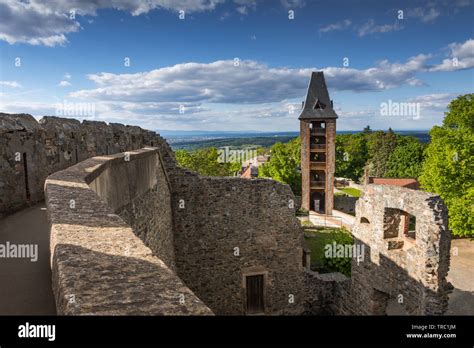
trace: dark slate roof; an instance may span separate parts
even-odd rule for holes
[[[323,72],[312,72],[311,80],[309,84],[307,95],[303,110],[299,117],[299,120],[322,119],[333,119],[338,118],[331,104],[328,91],[327,89]]]

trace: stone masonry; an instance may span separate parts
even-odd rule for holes
[[[352,231],[356,244],[363,245],[365,250],[364,260],[359,262],[353,258],[351,290],[346,299],[346,308],[341,308],[341,313],[368,314],[389,314],[434,315],[443,314],[447,309],[449,286],[445,280],[449,269],[450,251],[450,233],[447,227],[447,210],[439,196],[432,194],[400,187],[385,185],[367,185],[362,196],[358,201],[356,207],[356,223]]]
[[[245,277],[249,275],[262,274],[265,280],[265,314],[298,314],[302,312],[303,301],[303,238],[299,223],[295,218],[294,197],[289,187],[271,180],[262,179],[248,180],[237,178],[222,178],[200,177],[194,173],[181,170],[174,173],[171,177],[174,193],[173,208],[175,223],[175,249],[178,274],[203,301],[217,314],[245,314]]]
[[[439,197],[429,193],[385,185],[367,185],[356,206],[356,224],[352,232],[356,245],[365,246],[364,260],[353,260],[351,279],[337,273],[319,274],[309,270],[308,252],[299,223],[295,216],[296,200],[288,185],[265,179],[249,180],[237,178],[202,177],[178,166],[169,145],[157,134],[137,127],[46,117],[38,123],[29,115],[0,114],[0,214],[6,214],[42,199],[44,185],[51,235],[53,285],[58,314],[136,314],[173,315],[250,314],[249,309],[257,303],[258,314],[443,314],[447,305],[450,235],[447,226],[447,211]],[[256,292],[261,292],[257,302],[248,298]]]
[[[46,201],[51,229],[52,281],[58,314],[80,315],[211,315],[212,311],[192,292],[160,258],[161,250],[155,247],[150,250],[123,219],[114,213],[114,208],[130,205],[147,192],[161,190],[156,181],[157,173],[160,169],[157,150],[150,148],[129,153],[130,157],[125,161],[125,153],[113,156],[91,158],[48,177],[45,185]],[[141,222],[146,223],[148,217]],[[165,258],[169,255],[165,250]],[[132,185],[131,177],[135,178]],[[118,184],[121,190],[116,189]]]
[[[3,115],[0,119],[9,137],[17,142],[6,142],[2,148],[10,174],[1,175],[6,188],[19,187],[19,191],[9,199],[17,202],[16,209],[43,199],[43,192],[40,188],[49,173],[53,173],[46,182],[47,205],[51,226],[52,266],[58,312],[62,314],[111,313],[150,313],[132,301],[129,308],[121,304],[119,292],[127,291],[128,267],[121,272],[115,267],[111,268],[116,275],[106,270],[110,265],[109,256],[113,255],[121,265],[130,259],[130,236],[123,235],[124,240],[103,240],[103,231],[111,231],[104,236],[113,236],[128,225],[150,251],[168,270],[177,275],[217,314],[245,314],[246,299],[245,276],[263,275],[264,314],[300,314],[303,310],[303,238],[295,213],[295,198],[288,186],[269,180],[250,181],[236,178],[205,178],[178,167],[170,147],[159,135],[136,127],[49,117],[45,117],[38,123],[29,115]],[[145,159],[135,156],[130,165],[106,165],[99,171],[89,164],[106,161],[116,163],[113,156],[106,155],[146,146],[155,146],[158,155]],[[91,257],[88,275],[74,268],[79,250],[81,254]],[[84,293],[87,281],[95,284],[106,272],[111,279],[98,287],[94,296]],[[117,302],[109,312],[101,301],[111,301],[103,293],[111,287],[117,294]],[[76,208],[70,210],[68,203],[80,193],[88,196],[91,204],[79,208],[80,204],[75,198]],[[17,151],[27,153],[27,166],[15,164],[9,156]],[[64,294],[75,294],[83,305],[71,306]],[[95,206],[90,192],[95,192],[106,205],[101,208]],[[14,210],[5,196],[3,214]],[[76,189],[76,183],[83,180],[91,189]],[[143,182],[148,183],[146,188],[131,196]],[[31,198],[26,197],[25,179],[26,175]],[[136,290],[139,298],[151,296]],[[84,165],[88,167],[89,175],[85,178]],[[171,307],[162,313],[175,313]],[[160,311],[158,304],[149,311]],[[83,226],[79,228],[79,220],[84,220]],[[109,223],[110,218],[121,222]],[[104,265],[99,265],[102,259],[106,260]],[[87,264],[82,257],[81,264]]]
[[[43,186],[47,176],[93,156],[111,154],[139,148],[161,140],[159,136],[154,133],[135,126],[127,126],[112,123],[108,126],[105,122],[87,121],[80,122],[73,119],[45,116],[38,122],[29,114],[10,114],[0,113],[0,216],[19,210],[30,204],[43,200]]]

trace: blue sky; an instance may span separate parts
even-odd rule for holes
[[[312,70],[323,70],[339,118],[338,130],[358,130],[368,124],[375,129],[427,129],[441,122],[448,102],[458,95],[473,92],[474,77],[473,0],[430,1],[337,1],[283,0],[266,1],[244,0],[145,0],[82,0],[18,1],[0,0],[0,112],[28,112],[37,117],[54,115],[138,125],[151,129],[184,130],[228,130],[291,131],[299,128],[297,119]],[[381,114],[381,104],[390,102],[417,104],[420,111],[416,115],[393,112],[388,115]],[[180,11],[184,11],[184,19],[179,19]]]

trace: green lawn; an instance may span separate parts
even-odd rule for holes
[[[342,233],[345,234],[349,234],[346,230],[342,229],[334,228],[316,228],[312,229],[306,229],[304,233],[313,236],[311,237],[304,237],[311,251],[311,266],[320,271],[325,271],[327,272],[331,270],[324,270],[323,263],[324,254],[325,250],[325,246],[332,243],[336,236]]]
[[[359,198],[361,195],[361,191],[357,189],[347,187],[349,188],[341,188],[338,190],[342,191],[350,196]]]

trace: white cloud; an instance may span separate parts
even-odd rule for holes
[[[448,47],[450,51],[450,58],[444,59],[441,64],[433,66],[431,71],[451,71],[467,69],[474,67],[474,39],[469,39],[462,43],[451,43]]]
[[[54,115],[55,108],[53,104],[44,103],[28,101],[19,101],[11,100],[3,97],[0,101],[0,112],[9,113],[28,113],[34,116],[49,115]]]
[[[442,109],[443,112],[446,108],[450,101],[456,97],[456,94],[450,93],[435,93],[433,94],[423,95],[412,98],[407,101],[412,102],[416,102],[420,103],[422,108],[437,109]]]
[[[309,76],[313,70],[324,70],[327,83],[331,91],[373,92],[384,91],[406,85],[413,86],[424,85],[417,77],[417,73],[432,71],[428,61],[433,56],[421,54],[400,62],[381,61],[371,67],[364,69],[333,67],[322,68],[310,67],[300,69],[284,67],[271,67],[255,61],[241,61],[239,66],[235,66],[233,60],[225,60],[208,63],[186,63],[133,74],[115,74],[103,72],[89,75],[88,78],[96,84],[96,88],[80,90],[70,93],[70,97],[96,103],[99,115],[116,119],[135,120],[144,126],[165,129],[172,129],[185,124],[188,129],[227,129],[234,127],[238,129],[282,129],[293,126],[306,91]],[[443,112],[452,95],[441,94],[421,96],[411,101],[422,103],[423,116],[418,120],[410,120],[410,125],[390,119],[393,128],[429,128],[434,123],[442,119]],[[338,110],[347,123],[345,128],[356,128],[372,119],[377,127],[385,127],[386,118],[377,118],[374,111],[378,106],[371,109],[369,105],[367,110]],[[450,45],[461,55],[466,50],[462,45]],[[179,113],[179,105],[184,105],[185,110],[184,114]],[[276,118],[279,122],[268,122]],[[289,112],[290,105],[294,112]]]
[[[334,31],[342,30],[350,26],[352,22],[348,19],[344,19],[346,20],[339,21],[335,23],[331,24],[328,25],[319,29],[320,34],[321,33],[324,33]]]
[[[162,9],[172,11],[184,10],[187,12],[196,12],[212,10],[219,4],[224,2],[224,0],[145,0],[147,1],[139,0],[50,0],[46,2],[41,0],[30,0],[30,3],[36,8],[48,9],[51,11],[56,11],[68,13],[71,9],[75,10],[77,15],[97,15],[97,11],[103,9],[114,9],[131,13],[134,16],[145,14],[156,9]]]
[[[109,101],[146,102],[187,102],[243,104],[278,102],[285,99],[300,97],[304,95],[311,72],[318,69],[313,67],[300,69],[282,67],[278,68],[271,68],[264,64],[254,61],[241,61],[239,66],[235,66],[233,60],[225,60],[209,63],[186,63],[134,74],[115,74],[103,72],[98,74],[92,74],[87,77],[97,84],[97,88],[81,90],[71,93],[71,97]],[[323,69],[330,88],[336,90],[348,90],[357,92],[386,90],[404,85],[419,85],[423,83],[415,77],[416,73],[424,70],[429,56],[419,55],[409,59],[403,63],[391,63],[386,60],[379,62],[376,66],[365,69],[330,67]]]
[[[237,12],[238,12],[243,15],[247,15],[249,12],[249,10],[251,10],[255,11],[257,6],[257,4],[256,0],[234,0],[234,2],[237,6],[236,8]]]
[[[229,16],[230,18],[230,13],[228,12],[226,12],[222,14],[219,19],[222,21],[226,20]]]
[[[151,103],[105,102],[101,101],[94,103],[96,115],[84,117],[78,116],[73,118],[81,119],[98,120],[109,122],[118,122],[126,124],[139,125],[147,129],[213,130],[244,130],[281,131],[298,130],[297,118],[301,109],[301,103],[284,100],[280,102],[230,106],[217,104],[204,106],[197,103],[185,104],[185,112],[180,115],[177,103]],[[446,108],[450,101],[456,97],[458,93],[438,93],[418,96],[407,100],[393,100],[397,102],[416,102],[421,104],[421,117],[416,119],[411,118],[379,116],[379,103],[373,105],[367,104],[363,110],[348,106],[336,105],[336,111],[339,115],[338,124],[338,129],[343,130],[361,129],[368,124],[374,129],[386,129],[390,126],[394,129],[428,129],[435,124],[441,124]],[[29,113],[38,118],[44,115],[55,115],[56,103],[21,102],[2,99],[0,103],[0,112],[17,113]]]
[[[358,28],[358,35],[361,37],[371,34],[380,33],[385,33],[394,31],[398,31],[404,28],[403,27],[397,20],[394,24],[389,24],[377,25],[373,19],[370,19]]]
[[[330,86],[338,90],[348,90],[356,92],[387,90],[408,84],[408,85],[417,86],[423,85],[423,82],[414,77],[417,73],[426,69],[426,62],[430,56],[421,54],[410,58],[404,63],[391,63],[386,60],[379,62],[376,66],[366,69],[360,69],[331,67],[323,69],[325,74],[326,80],[330,81]]]
[[[58,86],[63,87],[71,86],[71,83],[70,82],[66,80],[63,80],[59,82],[58,85]]]
[[[14,81],[0,81],[0,85],[3,86],[5,86],[13,88],[21,88],[22,86],[18,82]]]
[[[70,10],[75,11],[75,16],[96,16],[98,10],[109,8],[128,12],[135,16],[141,15],[155,9],[162,9],[172,11],[184,10],[188,12],[195,12],[212,10],[224,0],[149,0],[145,1],[139,0],[51,0],[47,1],[35,0],[26,1],[12,0],[0,0],[0,40],[4,40],[10,44],[21,43],[49,46],[63,45],[67,43],[66,34],[79,31],[81,27],[77,20],[70,18]]]
[[[359,110],[352,107],[336,107],[336,111],[339,115],[338,124],[338,129],[343,130],[348,130],[361,129],[368,124],[373,129],[387,129],[390,127],[393,129],[419,130],[431,128],[433,125],[442,123],[447,106],[451,100],[455,98],[459,94],[453,93],[437,93],[417,96],[413,98],[405,99],[389,99],[395,103],[417,103],[419,107],[419,115],[392,115],[394,116],[381,115],[380,104],[370,105],[368,104],[364,110]],[[387,99],[382,102],[388,102]]]
[[[39,45],[52,46],[65,44],[67,40],[64,34],[78,31],[81,27],[78,23],[68,17],[66,13],[53,11],[46,8],[33,2],[29,3],[25,3],[16,1],[0,0],[0,40],[6,41],[10,44],[19,43],[27,43],[33,45]]]
[[[150,128],[175,129],[184,125],[190,129],[253,129],[280,130],[292,129],[301,106],[300,102],[304,97],[311,72],[318,69],[313,67],[300,69],[281,67],[274,68],[255,61],[241,61],[239,66],[234,66],[234,60],[226,60],[209,63],[186,63],[134,74],[119,74],[103,73],[88,75],[89,79],[97,84],[97,88],[80,90],[70,93],[69,97],[97,104],[96,113],[100,116],[137,123]],[[405,85],[417,85],[423,83],[415,78],[416,73],[426,69],[427,55],[418,55],[402,63],[380,62],[373,67],[362,69],[331,67],[323,68],[330,90],[361,92],[368,91],[381,91]],[[185,113],[179,113],[179,105],[184,105]],[[350,117],[355,123],[360,118]],[[272,122],[276,118],[279,122]]]
[[[303,0],[282,0],[280,1],[283,7],[288,9],[301,8],[305,6],[306,4],[307,3]]]
[[[435,21],[439,16],[441,13],[439,10],[432,7],[430,8],[426,8],[419,7],[408,10],[407,16],[420,19],[422,23],[427,23]]]
[[[418,96],[411,98],[401,102],[415,103],[419,104],[420,109],[420,113],[419,117],[413,118],[413,125],[411,125],[411,129],[419,129],[428,128],[435,124],[441,124],[444,117],[444,113],[447,109],[447,107],[451,100],[455,99],[458,94],[450,93],[436,93]],[[408,120],[410,118],[405,117],[404,120]]]
[[[63,78],[67,80],[71,79],[72,76],[68,73],[65,73],[63,77],[65,77]]]

